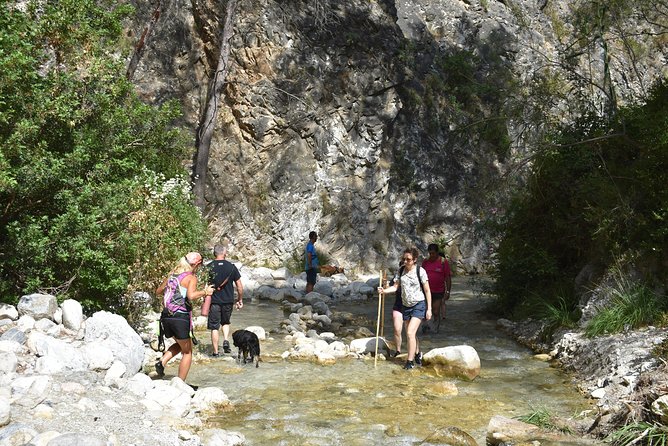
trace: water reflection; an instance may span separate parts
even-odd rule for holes
[[[479,444],[484,444],[487,425],[493,415],[512,417],[529,413],[532,408],[546,408],[555,415],[570,416],[590,407],[569,382],[568,377],[543,362],[532,359],[532,354],[495,329],[495,320],[481,311],[484,302],[473,295],[465,279],[455,278],[452,300],[448,301],[447,319],[441,325],[441,333],[421,335],[422,351],[452,345],[469,344],[479,352],[482,366],[481,375],[472,382],[439,376],[427,368],[408,371],[401,369],[403,359],[380,361],[375,369],[373,360],[339,360],[332,366],[322,366],[308,362],[289,362],[280,359],[280,354],[291,346],[282,335],[270,334],[271,338],[263,342],[261,367],[241,366],[228,358],[195,363],[188,378],[193,384],[220,386],[235,405],[209,420],[214,426],[243,433],[251,445],[409,445],[423,440],[439,427],[455,426],[471,434]],[[242,311],[232,314],[233,329],[260,324],[268,331],[277,326],[286,317],[276,304],[249,304]],[[375,331],[377,300],[361,305],[342,304],[337,309],[368,317],[370,330]],[[391,299],[387,299],[385,315],[385,337],[391,339]],[[207,352],[210,341],[206,332],[198,336]]]

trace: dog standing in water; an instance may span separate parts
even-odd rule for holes
[[[238,360],[240,362],[243,354],[243,363],[245,364],[248,362],[252,363],[255,357],[257,359],[256,368],[259,367],[260,345],[258,336],[254,333],[250,331],[241,329],[243,330],[236,330],[232,335],[233,345],[238,348]]]

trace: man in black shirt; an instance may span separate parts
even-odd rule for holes
[[[234,307],[240,310],[243,306],[243,287],[240,273],[236,266],[225,259],[227,254],[227,247],[222,245],[216,245],[213,252],[215,259],[209,264],[209,281],[214,287],[208,319],[207,327],[211,332],[212,347],[213,351],[212,356],[215,357],[219,356],[218,349],[219,335],[219,331],[221,324],[224,338],[223,345],[223,351],[230,354],[231,350],[228,339],[230,330],[230,318]],[[237,295],[235,304],[234,285],[236,285]]]

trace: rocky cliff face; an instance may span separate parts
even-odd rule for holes
[[[566,120],[571,112],[568,101],[539,102],[536,86],[567,90],[577,84],[559,74],[559,52],[566,43],[570,25],[564,21],[570,2],[537,1],[453,0],[241,0],[238,4],[228,81],[212,145],[206,196],[212,243],[224,238],[230,239],[237,257],[249,263],[277,265],[300,253],[311,229],[320,232],[319,247],[341,266],[369,271],[382,266],[393,266],[403,246],[410,243],[422,248],[436,239],[446,240],[461,269],[480,271],[489,253],[489,241],[479,236],[479,223],[493,214],[502,179],[514,176],[512,169],[540,130],[540,120]],[[224,5],[207,0],[166,0],[134,80],[147,101],[158,102],[177,97],[184,105],[186,127],[194,130],[216,60]],[[610,62],[612,77],[619,86],[619,101],[634,97],[650,84],[665,59],[665,49],[646,61],[619,58]],[[154,10],[137,1],[137,21],[129,27],[130,39],[138,36]],[[590,60],[586,71],[594,81],[604,74],[599,62]],[[554,64],[551,77],[538,69]]]

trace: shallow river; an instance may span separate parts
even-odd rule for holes
[[[339,359],[335,365],[323,366],[308,362],[284,361],[279,355],[290,347],[283,335],[270,333],[286,316],[275,303],[248,303],[232,317],[232,330],[260,324],[268,332],[268,339],[261,344],[263,360],[258,368],[249,365],[241,366],[228,357],[194,363],[187,381],[200,386],[219,386],[226,392],[234,406],[210,420],[213,426],[241,432],[246,436],[247,444],[260,445],[408,445],[419,443],[440,427],[455,426],[469,433],[480,445],[484,445],[487,425],[493,415],[513,417],[530,413],[534,409],[546,409],[555,415],[569,417],[591,408],[591,403],[579,395],[569,377],[545,363],[532,358],[532,353],[495,329],[495,320],[481,311],[486,300],[474,294],[467,279],[457,277],[454,281],[452,298],[448,301],[447,318],[442,324],[440,334],[421,334],[422,351],[428,351],[432,348],[466,344],[476,348],[481,360],[481,374],[472,382],[437,376],[426,368],[408,371],[402,369],[404,358],[378,362],[374,369],[374,360]],[[375,332],[377,303],[375,299],[363,304],[331,305],[332,310],[347,311],[368,316],[367,327]],[[392,295],[385,304],[385,338],[392,340],[391,317]],[[210,352],[210,339],[207,332],[198,333],[200,352]],[[459,391],[456,395],[446,394],[443,383],[454,383]],[[167,374],[175,374],[175,364],[170,364]]]

